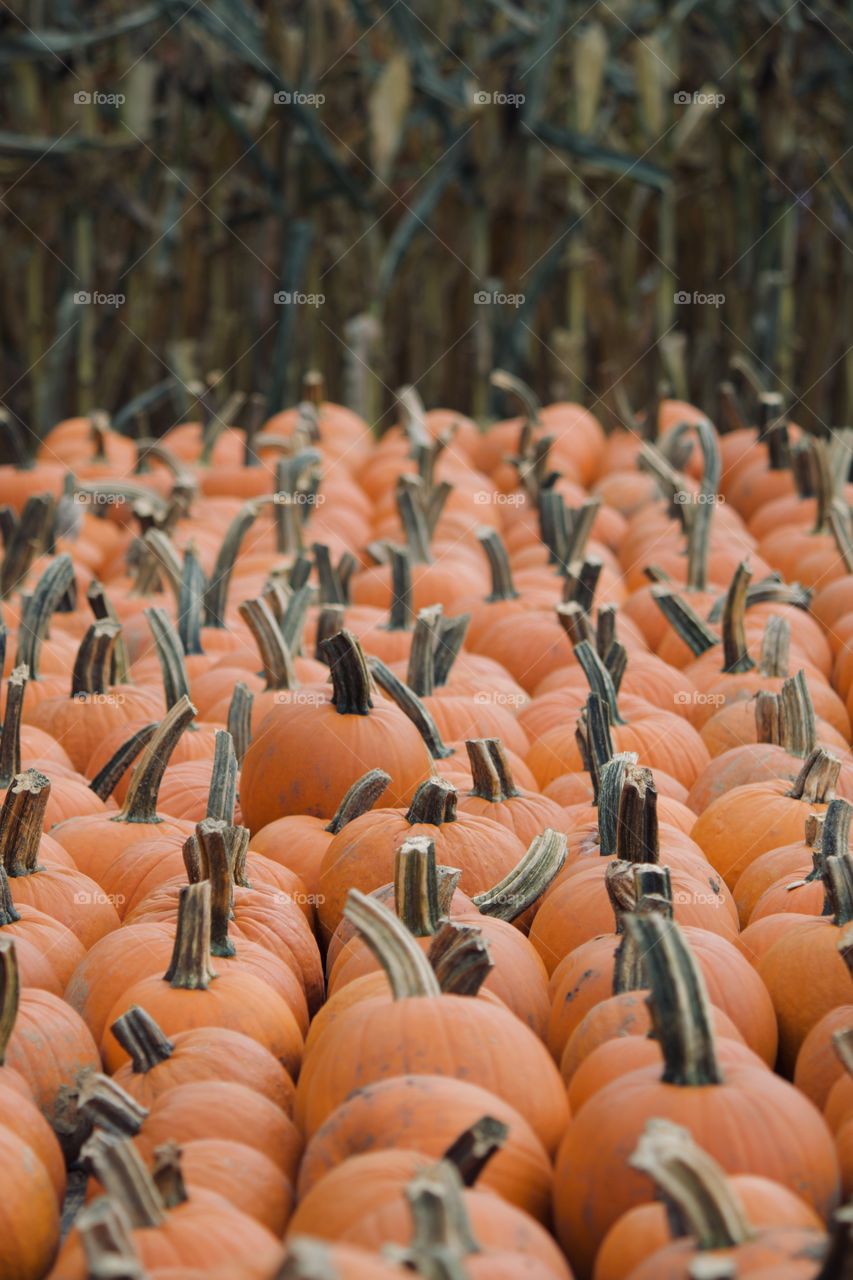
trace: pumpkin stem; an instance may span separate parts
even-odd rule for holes
[[[191,723],[198,712],[187,696],[182,696],[169,710],[148,742],[138,763],[134,769],[124,805],[120,813],[111,820],[132,823],[156,823],[162,820],[157,816],[157,804],[160,785],[172,754],[182,733]]]
[[[463,1182],[453,1164],[443,1161],[417,1175],[407,1186],[405,1192],[413,1220],[413,1236],[408,1246],[388,1246],[385,1253],[392,1260],[422,1275],[442,1280],[463,1280],[467,1273],[464,1263],[465,1257],[483,1252],[472,1232],[463,1196]]]
[[[204,880],[198,883],[183,886],[180,891],[175,939],[171,961],[164,978],[173,988],[189,990],[196,989],[205,990],[216,976],[210,966],[211,908],[211,889],[209,881]]]
[[[280,622],[281,635],[290,654],[296,656],[302,654],[305,624],[313,598],[312,587],[302,586],[293,590]]]
[[[87,696],[106,694],[110,686],[110,675],[114,646],[121,629],[118,625],[108,620],[94,622],[88,629],[78,650],[72,674],[71,697],[84,701]]]
[[[473,788],[468,794],[497,803],[508,801],[520,794],[512,776],[511,767],[499,738],[467,740],[466,747],[472,771]]]
[[[394,898],[395,913],[414,937],[426,937],[435,934],[442,914],[439,903],[438,884],[434,842],[426,837],[414,837],[403,842],[395,853]]]
[[[445,778],[435,776],[420,784],[412,800],[405,820],[411,825],[425,824],[438,826],[455,821],[457,814],[457,791],[453,784]]]
[[[476,530],[476,535],[487,558],[491,574],[491,590],[485,601],[491,603],[518,598],[519,594],[514,586],[509,558],[503,542],[498,532],[492,528],[482,527]]]
[[[315,660],[323,662],[326,666],[331,666],[330,656],[325,652],[325,645],[327,641],[343,631],[345,619],[345,605],[324,605],[320,607],[316,620],[315,649]]]
[[[332,563],[330,550],[327,544],[315,542],[313,548],[319,591],[319,602],[324,605],[337,605],[342,606],[347,603],[346,596],[338,574]]]
[[[189,1200],[181,1166],[181,1147],[175,1142],[171,1141],[155,1148],[152,1177],[167,1209],[173,1209]]]
[[[783,716],[781,695],[762,690],[756,694],[755,705],[756,743],[782,745],[783,729]]]
[[[151,740],[158,727],[155,721],[136,730],[115,752],[90,782],[89,787],[104,802],[112,793],[128,767],[139,755],[143,749]]]
[[[144,611],[144,615],[151,631],[160,664],[167,710],[172,708],[183,697],[189,698],[190,686],[180,639],[163,608],[148,607]]]
[[[237,788],[238,766],[233,740],[228,730],[216,730],[214,737],[215,749],[208,795],[206,817],[228,823],[233,823]]]
[[[616,835],[616,857],[626,861],[653,864],[659,862],[659,835],[657,811],[657,794],[651,769],[630,764],[626,766],[620,795]]]
[[[851,819],[853,815],[853,806],[845,800],[838,798],[831,800],[823,815],[808,815],[807,824],[806,839],[811,844],[819,844],[823,857],[846,857],[849,851]],[[811,818],[815,818],[815,841],[809,841],[809,822]]]
[[[697,658],[720,643],[720,638],[699,616],[684,599],[676,595],[670,587],[660,585],[652,588],[651,596],[679,637]]]
[[[760,675],[769,677],[786,678],[788,674],[790,643],[790,625],[787,619],[775,614],[768,619],[763,636],[759,666]]]
[[[601,767],[598,798],[598,821],[600,856],[605,857],[617,856],[621,799],[627,769],[636,763],[637,758],[635,753],[618,753],[611,758]]]
[[[285,1241],[286,1255],[272,1280],[340,1280],[340,1272],[330,1251],[331,1246],[328,1242],[310,1237],[291,1236]]]
[[[15,908],[11,893],[8,877],[4,867],[0,864],[0,928],[19,921],[21,917]]]
[[[6,600],[23,584],[36,556],[46,550],[50,541],[56,506],[55,501],[50,494],[31,495],[26,501],[17,522],[13,527],[4,548],[4,553],[0,567],[0,596]]]
[[[320,647],[330,668],[333,690],[332,701],[338,713],[344,715],[368,715],[373,705],[371,694],[371,677],[360,643],[352,633],[344,629],[322,642]]]
[[[474,897],[472,901],[482,915],[509,921],[515,920],[537,902],[562,868],[566,860],[568,844],[566,836],[549,828],[534,838],[521,860],[498,884]]]
[[[16,775],[5,796],[0,814],[0,858],[9,877],[24,876],[39,872],[38,855],[46,808],[51,788],[50,779],[33,768]]]
[[[420,698],[431,696],[434,689],[434,663],[443,608],[440,604],[422,610],[418,613],[412,637],[406,680],[408,687]]]
[[[197,824],[194,838],[197,842],[202,866],[210,886],[210,916],[208,933],[210,954],[222,957],[230,957],[236,954],[235,948],[228,935],[229,923],[233,913],[234,863],[234,840],[229,838],[235,836],[240,829],[226,826],[224,822],[208,818]]]
[[[431,965],[406,927],[389,909],[376,899],[350,889],[344,909],[344,917],[354,928],[379,962],[386,974],[395,1000],[416,997],[434,997],[441,994],[439,983]]]
[[[623,916],[628,910],[640,914],[656,912],[671,920],[673,911],[672,890],[669,869],[652,864],[644,865],[614,861],[608,867],[605,882],[617,922],[616,931],[622,939],[615,955],[613,982],[613,995],[643,989],[647,985],[643,953],[623,927]]]
[[[849,1075],[853,1076],[853,1027],[849,1027],[833,1033],[832,1040],[833,1050]]]
[[[828,904],[836,925],[842,930],[853,921],[853,858],[846,851],[841,855],[827,855],[827,823],[830,815],[827,811],[827,820],[824,824],[821,857],[823,868],[823,875]],[[844,836],[845,846],[849,837],[849,826],[850,818],[849,813],[842,819],[846,825]]]
[[[464,1186],[469,1188],[475,1185],[480,1175],[487,1164],[504,1146],[509,1135],[509,1128],[505,1123],[493,1117],[487,1115],[482,1117],[462,1133],[457,1138],[443,1154],[442,1159],[452,1164],[455,1168]]]
[[[789,753],[805,758],[813,752],[817,745],[817,727],[814,707],[804,670],[800,669],[795,676],[785,681],[780,692],[782,724],[782,745]]]
[[[433,759],[447,758],[454,752],[442,742],[440,733],[433,717],[419,697],[379,659],[372,656],[368,659],[369,670],[382,690],[406,715],[419,731]]]
[[[624,927],[643,952],[648,983],[651,993],[648,1001],[655,1035],[661,1045],[664,1061],[663,1082],[680,1086],[701,1086],[722,1083],[723,1079],[717,1060],[708,999],[703,978],[677,924],[657,913],[641,914],[630,913],[624,917]]]
[[[453,618],[442,617],[439,621],[438,634],[434,657],[433,681],[436,688],[446,685],[463,646],[472,615],[466,613]]]
[[[386,629],[390,631],[407,631],[412,629],[413,607],[413,595],[411,565],[411,558],[407,548],[394,545],[389,547],[389,555],[391,570],[391,602]]]
[[[476,926],[446,919],[433,935],[427,957],[443,993],[465,996],[476,996],[482,987],[494,965],[487,940],[480,929]]]
[[[587,616],[592,612],[595,595],[603,566],[601,558],[589,556],[584,559],[567,563],[562,593],[563,602],[566,604],[575,603]]]
[[[171,537],[160,527],[147,527],[144,532],[143,547],[149,563],[141,583],[137,582],[136,595],[146,595],[159,588],[162,581],[171,592],[177,605],[180,597],[182,574],[181,562]],[[139,503],[134,508],[134,514],[139,515]]]
[[[0,936],[0,1065],[4,1065],[7,1048],[16,1022],[20,996],[20,977],[15,946],[13,939]]]
[[[15,668],[7,679],[6,690],[6,703],[0,740],[0,788],[6,789],[21,768],[20,733],[24,696],[28,678],[28,669],[22,665]]]
[[[120,627],[120,620],[100,581],[93,580],[87,590],[87,601],[96,620],[109,620]],[[110,675],[110,683],[130,683],[130,662],[123,634],[117,636],[113,652],[113,660]]]
[[[827,803],[834,795],[837,781],[841,767],[841,761],[821,747],[815,747],[805,760],[801,770],[787,795],[810,804]]]
[[[427,564],[431,562],[430,545],[430,533],[425,512],[419,501],[416,486],[402,482],[402,477],[396,488],[396,500],[398,513],[412,562],[418,564]]]
[[[709,1251],[735,1248],[751,1239],[753,1234],[742,1204],[730,1180],[714,1159],[696,1144],[687,1130],[663,1119],[651,1119],[629,1159],[630,1165],[651,1178],[667,1210],[673,1236],[691,1236],[698,1251]]]
[[[85,1165],[101,1184],[110,1200],[117,1202],[125,1212],[133,1228],[159,1228],[166,1221],[166,1208],[156,1186],[132,1140],[115,1138],[97,1131],[82,1148],[81,1156]]]
[[[292,657],[285,643],[276,620],[263,596],[256,599],[242,602],[238,607],[239,614],[250,630],[260,653],[265,679],[265,689],[269,691],[278,690],[293,690],[299,687]]]
[[[236,684],[228,710],[227,727],[234,744],[237,760],[241,765],[252,739],[252,711],[254,696],[246,684],[241,681]]]
[[[174,1051],[174,1045],[168,1038],[151,1016],[139,1006],[133,1006],[118,1018],[111,1026],[110,1030],[119,1044],[130,1056],[133,1072],[138,1074],[147,1072],[168,1059]]]
[[[814,1280],[849,1280],[853,1258],[853,1206],[848,1204],[838,1209],[833,1216],[829,1247],[819,1271]]]
[[[190,545],[185,549],[178,598],[177,613],[178,632],[184,653],[188,655],[198,655],[204,653],[201,641],[203,600],[206,584],[206,577],[194,546]]]
[[[607,707],[611,724],[621,725],[626,723],[619,713],[616,691],[609,672],[592,645],[587,640],[575,645],[574,654],[588,681],[591,693],[601,698]]]
[[[586,771],[590,776],[593,788],[593,801],[596,806],[600,806],[600,792],[601,770],[614,756],[613,744],[610,732],[610,722],[606,703],[595,694],[591,693],[578,719],[575,732],[576,742]]]
[[[751,571],[746,561],[741,561],[736,570],[726,596],[722,622],[723,672],[730,674],[745,672],[754,668],[755,664],[749,654],[746,636],[745,619],[747,592],[751,578]]]
[[[244,537],[258,515],[259,507],[255,502],[248,502],[234,518],[225,536],[211,574],[208,586],[204,594],[204,625],[222,629],[226,627],[226,604],[230,581],[237,555]]]
[[[575,601],[557,603],[555,610],[558,620],[573,647],[585,641],[593,643],[595,639],[594,629],[588,613]],[[599,656],[603,658],[600,650],[596,644]]]
[[[87,1070],[79,1075],[77,1091],[77,1108],[96,1129],[117,1139],[131,1138],[138,1133],[149,1113],[148,1109],[136,1101],[133,1097],[111,1078],[99,1072]]]
[[[339,833],[349,822],[372,809],[391,781],[391,776],[381,769],[372,769],[366,773],[347,790],[333,816],[324,829],[334,835]]]
[[[694,502],[684,508],[684,514],[687,521],[686,531],[687,557],[686,590],[690,592],[704,592],[708,587],[708,563],[710,551],[710,537],[714,503],[708,499],[716,495],[716,489],[712,490],[704,480],[700,489],[700,497],[705,497],[705,501]]]
[[[146,1273],[134,1247],[128,1217],[120,1204],[104,1195],[80,1209],[75,1224],[81,1240],[86,1262],[86,1273],[88,1280],[146,1280]]]

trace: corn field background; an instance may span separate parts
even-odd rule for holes
[[[849,6],[799,0],[607,0],[151,0],[131,8],[126,0],[0,2],[0,215],[3,249],[0,408],[35,434],[73,413],[104,407],[132,434],[161,431],[192,409],[197,380],[217,369],[225,392],[257,393],[271,411],[297,399],[304,369],[322,368],[332,398],[349,403],[381,428],[393,421],[395,387],[414,382],[424,401],[486,416],[503,408],[487,376],[498,365],[528,378],[542,399],[577,398],[610,423],[645,405],[664,381],[718,417],[720,381],[743,376],[783,395],[795,419],[819,432],[851,421],[853,383],[849,323],[853,308],[853,20]]]

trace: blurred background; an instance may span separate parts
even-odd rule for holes
[[[851,420],[853,365],[847,329],[853,309],[852,20],[848,5],[784,0],[607,0],[139,0],[11,0],[0,5],[2,290],[0,404],[9,420],[39,433],[61,418],[103,407],[131,434],[154,434],[191,412],[199,381],[215,369],[224,395],[241,390],[271,411],[296,400],[305,369],[321,368],[331,394],[382,427],[394,421],[394,389],[412,382],[425,402],[485,416],[500,409],[487,375],[497,365],[527,378],[543,400],[577,398],[610,423],[648,404],[663,380],[718,418],[720,380],[740,377],[782,394],[794,418],[817,432]]]

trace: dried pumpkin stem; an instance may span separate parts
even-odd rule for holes
[[[185,695],[172,706],[147,744],[141,757],[134,770],[123,808],[113,821],[140,823],[155,823],[160,821],[156,811],[160,785],[172,754],[182,733],[188,728],[198,712]]]
[[[0,1065],[4,1065],[7,1048],[13,1032],[18,1010],[20,995],[20,977],[14,941],[10,938],[0,936]]]
[[[103,1187],[109,1199],[121,1205],[134,1229],[162,1227],[166,1217],[165,1205],[133,1142],[129,1139],[119,1140],[97,1131],[82,1148],[81,1156],[85,1164]]]
[[[534,838],[520,862],[495,886],[471,899],[481,914],[509,921],[517,919],[539,899],[563,867],[567,856],[567,837],[549,828]]]
[[[717,1060],[708,999],[703,978],[677,924],[656,913],[641,915],[632,913],[624,917],[624,926],[643,953],[648,983],[651,990],[649,1004],[655,1035],[661,1045],[664,1061],[663,1082],[680,1086],[702,1086],[722,1083],[723,1079]]]
[[[333,834],[337,834],[351,821],[372,809],[391,781],[390,775],[381,769],[374,769],[367,772],[348,789],[330,821],[324,829]]]
[[[666,586],[657,586],[652,589],[652,598],[675,631],[678,636],[696,657],[719,644],[720,638],[683,599]]]
[[[519,594],[514,585],[508,553],[497,531],[491,528],[481,527],[475,533],[488,560],[491,576],[491,590],[485,601],[491,603],[518,598]]]
[[[853,807],[845,800],[838,798],[831,801],[823,815],[814,815],[815,818],[822,818],[819,828],[820,850],[824,857],[845,857],[849,852],[851,819],[853,815]]]
[[[468,794],[495,803],[500,803],[510,798],[504,791],[502,781],[489,750],[489,740],[483,739],[466,740],[466,748],[471,768],[473,787]]]
[[[392,699],[417,728],[433,759],[443,759],[453,754],[453,750],[444,744],[434,719],[422,700],[380,660],[371,656],[368,660],[369,670],[384,693]]]
[[[604,857],[617,856],[619,833],[619,823],[622,791],[627,770],[636,763],[636,753],[618,753],[602,765],[600,771],[598,797],[598,821],[600,854]]]
[[[104,1195],[80,1209],[75,1224],[81,1241],[86,1262],[86,1273],[88,1280],[146,1280],[146,1272],[135,1250],[128,1218],[120,1204]]]
[[[88,587],[86,595],[87,602],[96,620],[109,620],[120,627],[120,620],[102,584],[94,579]],[[130,683],[130,661],[123,635],[120,632],[115,641],[110,679],[110,683]]]
[[[442,1159],[453,1165],[465,1187],[473,1187],[487,1164],[504,1146],[509,1135],[509,1128],[504,1122],[487,1115],[482,1117],[462,1133],[443,1154]]]
[[[842,930],[853,921],[853,858],[846,851],[843,855],[826,856],[825,846],[821,852],[824,883],[828,901],[836,925]],[[823,839],[825,844],[827,835],[825,822]]]
[[[736,570],[726,596],[722,622],[723,671],[729,674],[742,673],[754,668],[755,664],[748,652],[745,624],[745,619],[747,592],[751,578],[751,570],[746,562],[742,561]]]
[[[333,690],[332,701],[338,713],[344,715],[368,715],[373,705],[371,675],[360,644],[356,637],[346,629],[341,631],[322,642],[322,650],[330,668]]]
[[[795,676],[785,681],[780,692],[782,723],[782,746],[790,753],[805,758],[813,752],[817,745],[817,723],[813,702],[804,671],[800,669]]]
[[[177,551],[171,538],[161,527],[150,527],[145,530],[143,542],[152,568],[158,579],[162,579],[170,591],[177,606],[179,602],[182,579],[182,565]],[[140,591],[139,594],[149,594],[149,591]]]
[[[178,632],[185,655],[198,655],[203,653],[202,640],[202,628],[203,600],[206,587],[206,578],[195,548],[189,545],[184,553],[177,607],[178,617]]]
[[[389,1247],[386,1252],[390,1258],[424,1276],[441,1276],[441,1280],[463,1280],[467,1273],[464,1263],[465,1257],[483,1252],[472,1232],[462,1192],[463,1186],[460,1176],[453,1164],[443,1161],[413,1178],[405,1192],[412,1216],[414,1231],[410,1243],[404,1247]]]
[[[210,916],[208,932],[210,955],[228,957],[235,955],[235,948],[228,935],[228,930],[233,908],[234,866],[234,842],[231,836],[235,834],[237,829],[229,827],[223,822],[208,818],[197,824],[195,834],[204,870],[210,885]]]
[[[89,627],[78,650],[73,670],[70,697],[84,700],[87,695],[101,695],[106,693],[110,686],[110,677],[114,646],[121,629],[118,625],[108,620],[96,622]]]
[[[625,771],[620,795],[616,837],[616,858],[632,862],[655,863],[659,861],[659,837],[657,811],[657,794],[651,770],[635,765],[627,765]]]
[[[204,595],[204,625],[222,629],[226,627],[226,607],[228,590],[236,559],[243,539],[258,515],[259,507],[255,502],[248,502],[234,518],[225,536],[211,574],[208,586]]]
[[[291,655],[284,641],[278,625],[267,603],[261,596],[253,600],[242,602],[238,607],[239,614],[250,630],[260,653],[265,677],[265,687],[267,691],[297,689],[299,685]]]
[[[853,1206],[848,1204],[836,1210],[833,1216],[829,1246],[821,1267],[815,1276],[815,1280],[849,1280],[853,1258]]]
[[[183,697],[189,697],[190,686],[180,639],[165,611],[161,608],[149,607],[144,610],[144,615],[151,631],[161,670],[166,706],[169,710]]]
[[[674,1235],[692,1237],[698,1251],[709,1251],[735,1248],[751,1239],[753,1233],[742,1204],[729,1178],[713,1158],[694,1142],[688,1131],[665,1120],[653,1119],[648,1122],[636,1149],[629,1158],[630,1165],[651,1178],[667,1209]]]
[[[293,589],[280,624],[281,635],[288,650],[294,656],[301,654],[303,650],[303,635],[310,607],[313,601],[313,591],[311,587],[304,585]]]
[[[630,934],[625,932],[622,923],[625,912],[632,911],[640,914],[655,911],[671,919],[673,910],[672,891],[669,869],[653,864],[637,864],[616,861],[609,863],[605,881],[616,920],[616,932],[622,936],[614,958],[613,995],[645,988],[647,984],[642,952]]]
[[[487,940],[477,926],[446,919],[433,935],[428,954],[428,958],[443,993],[467,996],[476,996],[482,987],[494,965]]]
[[[395,1000],[416,997],[434,997],[441,994],[441,988],[431,965],[406,927],[391,911],[376,899],[350,889],[344,910],[344,917],[354,928],[379,962],[386,974]]]
[[[254,696],[246,684],[240,680],[235,686],[228,711],[227,728],[232,738],[238,761],[241,765],[252,739],[252,711]]]
[[[442,617],[439,621],[433,664],[433,683],[436,688],[446,685],[456,661],[463,646],[471,618],[470,614],[463,614],[453,618]]]
[[[198,883],[184,886],[180,889],[175,940],[170,964],[163,978],[174,988],[205,990],[216,976],[210,966],[211,908],[211,887],[209,881],[204,880]]]
[[[33,768],[16,775],[5,796],[0,814],[0,858],[9,877],[30,875],[39,871],[38,856],[46,808],[51,788],[50,779]]]
[[[15,908],[11,893],[8,876],[4,868],[0,862],[0,928],[19,921],[21,917]]]
[[[458,793],[452,782],[440,777],[432,777],[419,785],[406,814],[406,821],[411,825],[425,824],[439,826],[456,820],[457,802]]]
[[[841,766],[841,761],[822,748],[817,746],[806,758],[802,768],[787,795],[810,804],[826,803],[833,797]]]
[[[403,842],[397,850],[395,856],[394,889],[394,906],[396,914],[414,937],[426,937],[435,934],[441,915],[438,892],[438,882],[434,842],[426,837],[414,837]]]
[[[6,789],[21,768],[21,750],[20,739],[22,715],[25,691],[28,680],[28,669],[22,665],[13,670],[6,683],[6,701],[0,745],[0,788]]]
[[[757,693],[755,700],[756,743],[782,745],[783,733],[783,710],[781,696],[767,691],[762,690]]]
[[[443,609],[440,604],[422,610],[418,613],[412,637],[406,680],[408,687],[420,698],[431,696],[434,689],[434,661]]]
[[[115,752],[90,782],[89,787],[104,802],[112,793],[127,769],[137,758],[153,737],[158,727],[155,721],[136,730]]]
[[[593,647],[587,640],[575,645],[574,654],[585,675],[592,693],[599,697],[607,707],[611,724],[620,725],[625,723],[619,712],[616,691],[609,672]]]
[[[760,675],[785,679],[788,674],[790,645],[790,625],[787,619],[776,614],[768,619],[763,636],[759,665]]]
[[[181,1166],[181,1147],[172,1141],[155,1148],[152,1177],[167,1209],[173,1209],[186,1202],[189,1198]]]
[[[581,561],[572,561],[567,565],[562,594],[564,603],[576,603],[587,616],[592,612],[595,595],[604,563],[597,557],[589,556]]]
[[[835,1053],[849,1075],[853,1076],[853,1027],[848,1027],[833,1033],[832,1038],[832,1046]]]
[[[99,1072],[88,1070],[79,1075],[77,1090],[77,1108],[85,1118],[101,1131],[119,1139],[130,1138],[138,1133],[149,1113],[148,1109],[139,1103],[113,1079]]]
[[[600,802],[600,777],[602,768],[614,755],[609,716],[606,703],[596,695],[591,694],[588,699],[576,725],[575,736],[585,771],[589,773],[593,788],[593,802],[597,807]]]
[[[331,666],[330,660],[325,648],[326,642],[344,630],[345,618],[345,605],[323,605],[318,612],[316,620],[315,655],[316,660]]]
[[[414,485],[405,483],[397,483],[396,496],[398,513],[412,561],[416,564],[427,564],[431,562],[429,528],[425,512],[419,501],[419,495]]]
[[[390,631],[411,631],[413,616],[413,597],[411,559],[408,549],[397,546],[389,546],[389,553],[391,572],[391,603],[386,628]]]
[[[238,766],[233,740],[228,730],[216,730],[214,737],[214,757],[208,794],[206,818],[233,824],[237,790]]]
[[[169,1059],[174,1051],[174,1045],[168,1038],[151,1016],[139,1006],[132,1006],[111,1025],[110,1030],[119,1044],[130,1056],[133,1073],[146,1073],[161,1063]]]
[[[562,627],[573,647],[585,641],[591,644],[595,641],[594,629],[587,612],[575,601],[558,603],[555,607],[558,622]]]

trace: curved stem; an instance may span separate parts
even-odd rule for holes
[[[575,646],[574,653],[588,681],[591,692],[600,698],[606,704],[612,724],[620,725],[625,723],[619,712],[615,688],[607,669],[591,644],[587,641],[583,641]]]
[[[109,689],[114,646],[121,628],[116,623],[105,620],[96,622],[89,627],[78,650],[72,674],[71,698],[85,699],[86,695],[104,695]]]
[[[745,625],[746,598],[751,575],[751,570],[746,562],[742,561],[738,566],[726,596],[722,622],[723,664],[723,671],[731,674],[744,672],[753,669],[755,665],[748,652]]]
[[[138,1133],[149,1113],[147,1108],[140,1104],[116,1082],[100,1072],[87,1070],[78,1077],[77,1107],[84,1117],[100,1130],[116,1138],[130,1138]]]
[[[636,764],[636,756],[632,753],[618,753],[605,763],[600,770],[600,777],[598,799],[598,821],[600,854],[604,857],[616,856],[619,838],[618,830],[620,814],[622,790],[627,770],[632,764]]]
[[[211,910],[211,887],[209,881],[204,880],[198,883],[184,886],[180,890],[176,931],[172,957],[164,978],[173,988],[205,990],[216,976],[210,966]]]
[[[140,823],[155,823],[160,821],[156,811],[160,785],[172,754],[181,735],[195,717],[196,709],[187,697],[181,697],[168,712],[149,741],[133,773],[123,808],[113,821]]]
[[[89,787],[100,799],[106,801],[112,793],[126,770],[140,754],[143,749],[152,739],[158,727],[155,721],[136,730],[117,750],[90,782]]]
[[[178,632],[184,653],[189,656],[204,653],[201,640],[203,601],[206,584],[205,574],[194,546],[190,545],[185,549],[178,598]]]
[[[762,640],[759,668],[760,674],[764,676],[786,678],[788,673],[790,642],[790,625],[786,618],[774,615],[768,619]]]
[[[433,935],[427,958],[438,981],[442,993],[466,996],[476,996],[482,987],[494,965],[486,938],[477,926],[446,919]]]
[[[133,1142],[127,1138],[119,1141],[97,1131],[82,1148],[81,1157],[85,1165],[101,1184],[110,1200],[121,1205],[133,1228],[160,1228],[166,1220],[165,1205]]]
[[[444,744],[435,721],[426,706],[408,686],[402,681],[380,660],[371,656],[368,661],[370,671],[383,691],[407,716],[419,731],[433,759],[446,758],[453,754],[453,750]]]
[[[509,1135],[508,1125],[486,1114],[462,1133],[443,1154],[442,1160],[447,1161],[455,1167],[464,1186],[471,1187],[475,1185],[481,1173],[489,1161],[503,1148]]]
[[[476,535],[488,560],[491,576],[491,590],[485,601],[491,603],[518,598],[519,594],[514,585],[508,553],[497,531],[490,528],[483,527],[476,530]]]
[[[419,785],[406,814],[406,821],[411,825],[423,824],[437,826],[455,821],[457,814],[457,792],[455,786],[447,779],[436,776],[428,779]]]
[[[235,686],[231,701],[229,705],[227,720],[227,728],[232,738],[237,758],[241,765],[252,739],[252,711],[254,696],[245,683],[240,681]]]
[[[225,536],[214,566],[204,598],[205,625],[223,629],[226,625],[226,607],[228,590],[235,562],[243,539],[256,518],[259,508],[254,502],[248,502],[234,518]]]
[[[537,902],[565,864],[568,846],[566,836],[549,828],[534,838],[520,862],[497,885],[473,897],[472,901],[481,914],[509,921],[515,920]]]
[[[431,562],[429,529],[424,511],[418,500],[417,484],[411,483],[413,477],[408,477],[410,483],[406,483],[406,477],[401,477],[396,490],[396,496],[398,513],[412,561],[416,564],[427,564]]]
[[[299,685],[291,655],[284,641],[276,620],[267,603],[262,597],[240,603],[238,607],[239,614],[250,630],[259,650],[263,666],[267,691],[297,689]]]
[[[51,788],[50,779],[33,768],[17,774],[6,793],[0,813],[0,858],[8,875],[12,877],[32,874],[38,871],[38,854],[44,822],[44,816]]]
[[[236,828],[228,828],[224,822],[206,819],[197,824],[195,834],[202,867],[210,887],[208,934],[210,955],[229,958],[237,953],[228,935],[229,924],[233,913],[233,897],[235,864],[234,860]]]
[[[156,577],[164,581],[179,608],[183,571],[179,556],[170,537],[162,528],[153,527],[146,529],[144,536],[144,546],[156,568]]]
[[[434,934],[438,926],[441,914],[439,905],[437,873],[434,842],[426,837],[414,837],[403,842],[395,853],[394,904],[396,914],[414,937],[426,937]]]
[[[720,640],[716,634],[681,597],[677,596],[668,586],[657,586],[652,589],[652,598],[680,638],[696,657],[719,644]]]
[[[655,1036],[661,1045],[664,1061],[663,1082],[680,1086],[703,1086],[723,1083],[723,1078],[717,1061],[708,1000],[703,978],[675,922],[654,913],[646,915],[629,914],[624,917],[624,926],[644,954],[646,971],[651,993],[649,1004]]]
[[[471,614],[463,614],[453,618],[441,617],[439,621],[437,640],[435,648],[433,667],[433,681],[435,687],[441,687],[447,684],[454,665],[463,646],[471,618]]]
[[[330,668],[333,692],[332,701],[338,713],[342,715],[368,715],[373,705],[372,698],[371,675],[360,644],[356,637],[348,630],[342,630],[321,643],[323,652]]]
[[[585,770],[590,776],[593,788],[595,806],[600,804],[600,777],[602,768],[613,758],[614,752],[610,729],[610,719],[606,703],[595,694],[590,694],[576,724],[575,737]]]
[[[792,798],[799,799],[811,804],[828,802],[833,796],[841,767],[841,761],[822,748],[818,746],[808,755],[798,776],[786,794]]]
[[[0,741],[0,788],[7,789],[21,768],[21,751],[20,740],[21,724],[24,696],[28,679],[28,669],[23,665],[15,668],[7,679],[6,690],[6,704]]]
[[[120,620],[101,583],[93,579],[86,593],[87,601],[96,620],[107,620],[120,627]],[[116,639],[113,654],[113,660],[110,675],[110,683],[130,683],[129,669],[130,662],[123,636],[120,632]]]
[[[629,1159],[630,1165],[650,1177],[666,1207],[672,1223],[677,1224],[674,1235],[691,1237],[699,1251],[733,1249],[751,1239],[753,1234],[742,1204],[726,1174],[713,1158],[696,1144],[687,1130],[662,1119],[653,1119],[648,1122],[639,1143]]]
[[[160,665],[164,689],[164,694],[167,710],[172,708],[182,697],[189,697],[189,683],[181,642],[166,613],[162,608],[149,607],[144,610],[144,615],[151,631]]]
[[[419,611],[413,632],[407,670],[406,683],[413,693],[422,698],[432,695],[434,688],[434,663],[440,623],[443,610],[440,604]]]
[[[378,900],[367,896],[354,889],[349,890],[343,916],[354,928],[379,962],[386,974],[395,1000],[416,997],[435,997],[441,995],[441,988],[429,962],[404,924]]]
[[[145,1073],[171,1057],[175,1047],[150,1015],[139,1006],[133,1006],[111,1025],[110,1030],[119,1044],[130,1056],[133,1073]]]
[[[347,823],[372,809],[391,781],[390,775],[381,769],[374,769],[367,772],[348,789],[330,821],[324,829],[334,835],[339,833]]]
[[[463,1280],[468,1273],[464,1261],[469,1255],[481,1254],[482,1250],[472,1232],[462,1192],[463,1188],[459,1173],[451,1163],[442,1161],[414,1177],[405,1190],[411,1213],[414,1228],[411,1241],[404,1247],[390,1246],[387,1251],[389,1257],[421,1275],[438,1277],[442,1280]]]
[[[817,722],[813,703],[804,671],[801,669],[795,676],[785,681],[780,694],[780,702],[782,721],[782,744],[789,753],[805,758],[813,752],[817,745]]]

